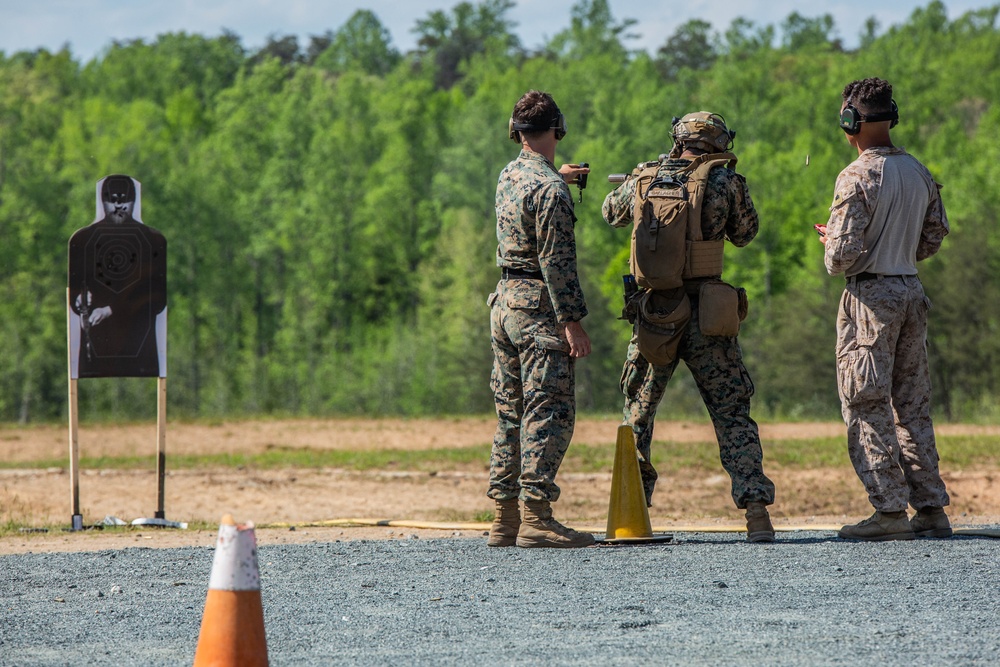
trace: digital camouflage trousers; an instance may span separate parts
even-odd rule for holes
[[[488,496],[496,500],[519,498],[524,501],[556,501],[560,494],[555,478],[571,440],[575,425],[574,362],[570,356],[568,344],[559,334],[554,313],[543,280],[507,279],[500,282],[495,293],[490,295],[491,315],[491,342],[494,358],[491,382],[498,420],[491,454]]]
[[[748,502],[757,501],[772,504],[774,500],[774,485],[765,475],[762,468],[762,452],[757,425],[750,416],[750,400],[754,390],[752,382],[742,360],[742,354],[736,337],[706,336],[700,332],[696,304],[692,301],[692,316],[679,346],[678,359],[668,365],[659,366],[651,364],[639,353],[636,336],[631,337],[621,379],[621,387],[625,397],[624,419],[633,428],[640,462],[640,470],[647,502],[650,506],[658,474],[650,460],[655,415],[669,381],[681,360],[689,367],[713,422],[719,446],[722,465],[730,477],[732,498],[738,508],[745,508]]]

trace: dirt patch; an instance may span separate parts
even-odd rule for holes
[[[492,441],[494,421],[487,418],[432,420],[287,420],[168,425],[165,515],[172,521],[215,524],[226,512],[241,520],[254,520],[261,544],[346,539],[404,539],[455,536],[480,536],[493,505],[485,498],[487,468],[429,473],[300,468],[275,470],[231,469],[169,470],[170,454],[257,453],[275,447],[354,450],[377,449],[441,449],[484,445]],[[67,461],[58,467],[0,470],[0,522],[14,521],[32,526],[69,525],[72,505],[65,427],[0,428],[0,456],[9,462]],[[127,520],[152,516],[156,506],[155,425],[81,426],[80,443],[82,456],[150,456],[149,470],[81,470],[80,479],[81,510],[87,525],[100,524],[107,515]],[[871,508],[852,469],[807,470],[766,467],[778,490],[772,513],[777,528],[800,525],[833,526],[869,515]],[[720,467],[717,471],[662,470],[650,516],[655,528],[675,529],[692,524],[737,529],[745,524],[729,495],[729,480]],[[126,530],[26,533],[0,538],[0,552],[113,549],[125,546],[212,546],[215,529],[185,530],[134,528]],[[945,460],[941,467],[953,501],[949,513],[956,524],[978,525],[1000,523],[1000,489],[994,482],[1000,469],[949,470]],[[573,525],[604,530],[612,475],[608,473],[562,473],[558,479],[563,492],[555,514]],[[836,423],[762,424],[761,436],[766,441],[843,436],[843,425]],[[711,425],[686,422],[657,423],[657,439],[684,442],[715,441]],[[610,419],[581,419],[573,442],[613,446],[618,421]],[[941,425],[941,434],[1000,435],[1000,427]],[[337,523],[352,519],[402,523],[377,526],[348,526]]]

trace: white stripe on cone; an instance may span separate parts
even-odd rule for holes
[[[251,521],[238,527],[230,515],[225,515],[220,526],[209,585],[209,589],[236,591],[260,590],[260,582],[254,525]]]

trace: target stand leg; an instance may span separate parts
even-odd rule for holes
[[[68,391],[69,404],[68,408],[69,418],[69,448],[70,466],[71,500],[72,513],[70,531],[83,531],[83,518],[80,512],[79,467],[79,433],[78,410],[78,391],[77,380],[70,377]]]
[[[157,507],[153,518],[141,518],[133,520],[131,525],[142,526],[148,526],[187,529],[187,523],[170,521],[165,519],[164,501],[165,497],[165,474],[166,456],[165,452],[166,432],[166,377],[157,378],[158,385],[157,408]]]

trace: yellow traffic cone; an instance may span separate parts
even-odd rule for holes
[[[630,424],[622,424],[618,429],[606,534],[602,542],[610,544],[633,542],[642,543],[672,540],[672,535],[654,536],[651,526],[639,468],[634,434]]]
[[[193,667],[267,667],[268,661],[260,586],[255,533],[253,524],[237,525],[232,516],[227,514],[221,520],[206,602]]]

